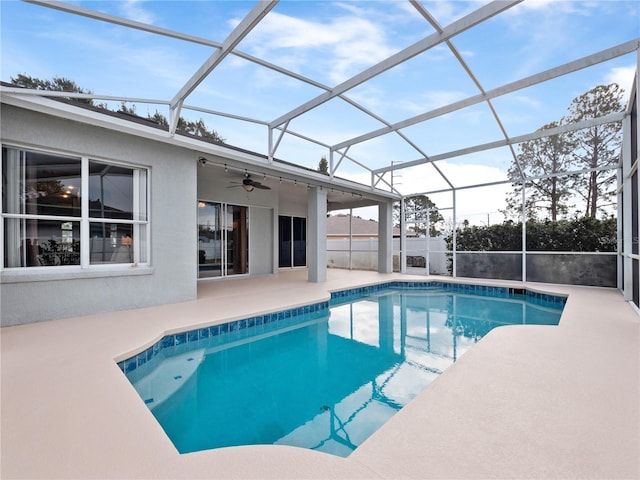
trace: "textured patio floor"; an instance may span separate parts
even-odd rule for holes
[[[636,479],[640,477],[640,318],[616,290],[609,289],[533,284],[535,290],[570,294],[559,327],[531,326],[502,327],[491,332],[346,459],[293,447],[259,446],[231,448],[179,455],[114,361],[156,341],[165,333],[327,299],[330,290],[395,279],[398,275],[329,270],[326,284],[306,283],[306,271],[289,272],[270,277],[203,283],[196,301],[173,305],[45,322],[1,329],[1,478],[26,478],[324,478],[579,478]]]

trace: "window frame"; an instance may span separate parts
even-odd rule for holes
[[[26,152],[30,152],[75,158],[81,163],[81,216],[55,215],[44,215],[20,213],[8,213],[4,211],[4,205],[0,206],[0,251],[5,252],[5,227],[7,219],[70,222],[79,223],[80,260],[78,265],[48,265],[9,267],[5,265],[5,255],[0,255],[0,267],[3,282],[11,279],[7,274],[26,278],[36,273],[35,281],[39,274],[51,274],[58,275],[66,272],[71,274],[81,272],[92,276],[90,272],[101,273],[132,271],[132,267],[142,267],[141,270],[148,270],[151,265],[151,205],[150,201],[151,167],[140,164],[109,159],[99,156],[46,148],[29,146],[16,143],[1,143],[0,148],[18,151],[22,155]],[[89,200],[89,162],[94,162],[133,169],[133,219],[104,218],[90,217]],[[90,240],[90,226],[93,223],[132,225],[133,235],[132,262],[104,263],[91,263]],[[136,217],[144,198],[144,220]],[[0,177],[3,173],[4,162],[0,160]],[[0,194],[5,186],[0,181]],[[136,236],[142,237],[136,241]]]

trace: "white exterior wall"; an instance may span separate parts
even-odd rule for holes
[[[21,271],[5,270],[0,274],[0,309],[1,325],[5,326],[73,316],[191,300],[196,298],[197,291],[196,220],[196,161],[191,151],[103,129],[3,105],[1,131],[3,144],[40,150],[47,149],[58,153],[124,162],[149,167],[150,215],[150,267],[126,268],[116,272],[112,269],[80,269],[63,272],[53,266],[50,273],[31,273],[27,267]]]
[[[377,238],[364,239],[354,238],[352,244],[351,265],[353,269],[378,271],[378,242]],[[429,260],[429,270],[430,274],[448,275],[447,248],[444,238],[440,236],[430,238],[428,250]],[[349,239],[327,239],[327,264],[329,268],[349,268]],[[406,238],[406,256],[416,256],[426,258],[427,254],[426,238]],[[399,269],[400,238],[393,238],[394,266],[395,270]]]
[[[142,265],[137,268],[121,265],[86,269],[67,267],[65,271],[54,267],[49,271],[35,272],[29,268],[7,269],[0,272],[0,317],[2,326],[6,326],[191,300],[196,298],[198,279],[197,200],[203,200],[249,207],[249,275],[263,275],[278,274],[278,215],[308,217],[307,203],[288,199],[276,187],[271,190],[255,190],[249,193],[240,188],[229,188],[229,182],[220,178],[220,167],[211,165],[200,167],[197,161],[199,154],[191,149],[179,147],[2,104],[2,144],[22,148],[120,162],[149,168],[150,261],[148,267]]]

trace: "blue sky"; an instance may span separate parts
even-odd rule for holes
[[[130,29],[18,1],[2,0],[0,4],[1,26],[1,78],[5,82],[20,72],[43,79],[61,75],[96,93],[169,100],[213,52],[212,48]],[[237,47],[242,51],[332,87],[434,32],[433,28],[408,1],[281,1]],[[528,0],[451,39],[485,91],[634,39],[640,35],[640,1],[597,1],[585,2]],[[477,94],[478,90],[445,43],[439,45],[347,92],[346,96],[392,123]],[[265,121],[271,121],[324,91],[231,55],[187,98],[185,103]],[[616,82],[628,92],[637,60],[634,53],[494,100],[494,106],[510,136],[526,134],[565,115],[572,99],[599,84]],[[256,3],[240,1],[78,1],[71,4],[221,42]],[[504,138],[485,103],[481,104],[402,130],[425,154],[432,155]],[[380,128],[383,124],[340,100],[334,99],[291,122],[290,129],[331,145]],[[437,163],[456,186],[504,179],[512,158],[506,147]],[[372,169],[419,158],[420,154],[394,133],[352,147],[348,154]],[[183,111],[183,115],[203,119],[230,143],[266,154],[267,128],[234,120]],[[314,168],[327,149],[286,135],[275,156]],[[396,180],[405,193],[443,188],[446,184],[430,165],[405,170]],[[443,28],[488,2],[426,1],[421,3]],[[369,173],[345,160],[337,174],[369,182]],[[168,112],[164,106],[137,104],[137,113]],[[504,198],[504,188],[484,196],[495,198],[494,212]]]

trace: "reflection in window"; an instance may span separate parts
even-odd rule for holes
[[[218,203],[212,203],[199,201],[198,204],[198,242],[199,264],[199,277],[215,277],[222,276],[222,239],[223,235],[222,218],[222,205]]]
[[[90,261],[93,264],[110,263],[133,263],[134,260],[133,225],[129,224],[101,223],[90,223],[90,240],[89,244],[90,254]]]
[[[61,216],[77,217],[81,216],[81,160],[77,158],[34,152],[3,148],[3,212],[14,214]]]
[[[80,222],[69,222],[63,221],[13,218],[6,218],[4,222],[5,234],[5,248],[4,263],[5,267],[61,266],[66,265],[80,265]]]
[[[148,222],[147,217],[147,170],[63,155],[2,147],[2,218],[4,229],[4,250],[3,263],[6,268],[77,265],[85,267],[95,263],[147,263]],[[89,174],[87,179],[82,177],[83,167]],[[89,215],[83,217],[83,207]]]
[[[279,268],[306,266],[306,219],[299,217],[279,216]]]
[[[89,160],[89,201],[90,233],[89,247],[91,264],[147,262],[146,250],[139,238],[146,237],[146,225],[139,221],[146,221],[146,171],[108,163]]]
[[[115,165],[89,161],[89,215],[93,218],[104,218],[133,220],[134,200],[133,188],[134,184],[134,169]]]

